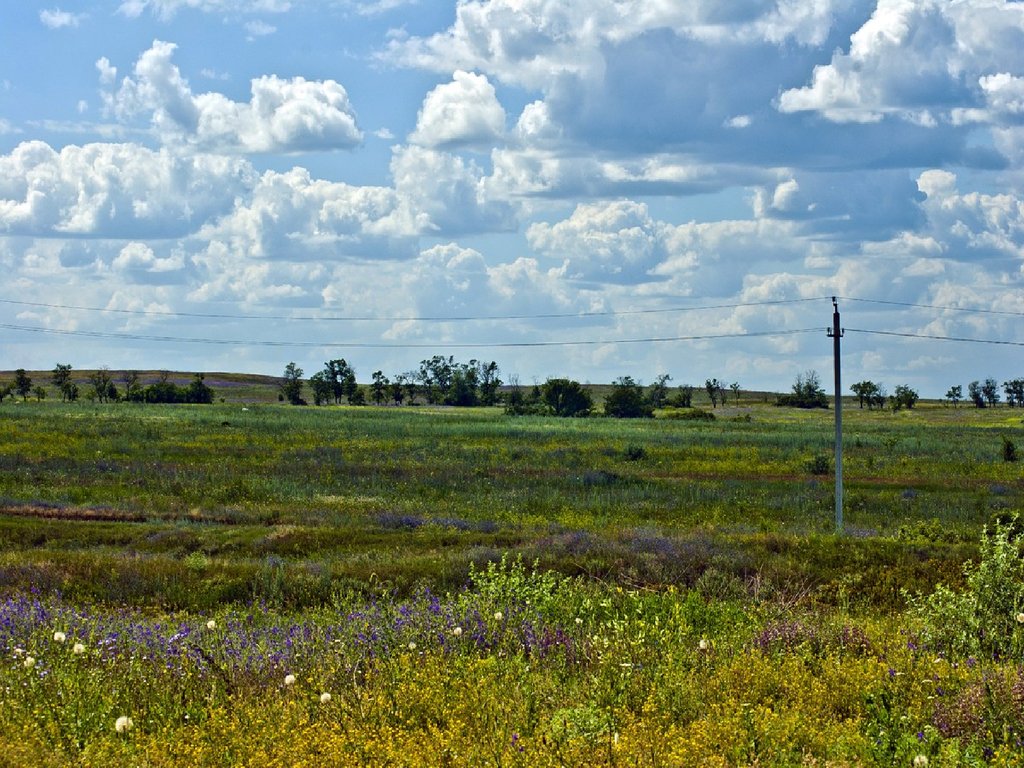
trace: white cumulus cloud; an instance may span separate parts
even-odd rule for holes
[[[345,88],[334,80],[310,81],[302,77],[286,79],[268,75],[251,80],[251,100],[247,103],[234,102],[217,92],[194,94],[179,69],[172,61],[175,44],[157,40],[135,63],[132,76],[124,78],[117,90],[105,94],[107,111],[123,120],[149,115],[155,131],[163,141],[191,146],[203,151],[258,153],[280,153],[351,148],[363,139]],[[109,82],[116,74],[105,58],[96,63],[103,81]]]
[[[76,14],[58,9],[48,9],[40,11],[39,15],[40,21],[46,26],[51,29],[56,29],[68,27],[77,27],[86,18],[86,14]]]
[[[446,147],[469,144],[480,144],[500,140],[505,130],[505,112],[498,100],[493,86],[485,76],[459,70],[454,73],[451,83],[440,85],[428,93],[419,112],[416,129],[408,139],[414,143],[430,147]]]

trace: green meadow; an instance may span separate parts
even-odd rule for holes
[[[844,533],[837,536],[834,517],[833,412],[779,408],[752,396],[718,409],[664,409],[653,419],[513,417],[493,408],[282,406],[260,382],[210,380],[219,402],[205,406],[36,401],[0,405],[0,765],[1024,765],[1023,582],[1015,516],[1024,503],[1021,462],[1007,460],[1007,442],[1024,448],[1024,410],[921,404],[907,412],[844,408]]]

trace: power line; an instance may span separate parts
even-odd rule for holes
[[[877,335],[912,338],[970,343],[1013,346],[1024,346],[1024,342],[1020,342],[989,339],[982,339],[924,334],[906,332],[886,331],[866,329],[844,328],[847,332]]]
[[[936,310],[996,315],[1013,316],[1019,317],[1024,316],[1024,312],[1016,311],[983,309],[979,308],[949,306],[945,305],[934,305],[908,302],[850,297],[836,297],[841,300],[846,301],[877,304],[913,308],[932,309]]]
[[[0,329],[45,334],[140,341],[236,346],[286,347],[371,348],[375,349],[464,348],[506,348],[591,346],[712,340],[716,339],[782,336],[807,333],[819,333],[821,328],[716,334],[706,334],[686,336],[634,338],[630,339],[529,342],[508,342],[448,343],[444,342],[426,343],[392,343],[244,340],[237,340],[185,337],[47,328],[0,323]]]
[[[460,322],[502,320],[565,319],[675,313],[779,305],[821,301],[829,297],[820,297],[772,300],[686,307],[678,307],[626,310],[588,311],[568,313],[551,313],[503,315],[423,316],[401,316],[397,317],[375,316],[301,315],[265,315],[234,313],[198,313],[152,310],[137,310],[0,299],[0,304],[66,310],[108,313],[138,316],[171,317],[206,319],[265,320],[344,322]]]

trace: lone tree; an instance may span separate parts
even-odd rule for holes
[[[32,380],[23,368],[20,368],[15,371],[15,378],[13,387],[16,394],[21,395],[25,401],[32,389]]]
[[[858,398],[859,407],[863,408],[866,403],[870,411],[875,406],[883,407],[885,400],[885,396],[883,386],[870,380],[865,380],[851,385],[851,390]]]
[[[828,399],[820,382],[817,372],[813,370],[809,370],[802,374],[798,374],[792,388],[792,393],[780,396],[777,401],[777,405],[804,408],[828,408]]]
[[[653,418],[654,412],[654,407],[650,401],[644,394],[643,387],[638,384],[629,376],[623,376],[613,382],[611,391],[604,400],[604,415],[621,418]]]
[[[63,364],[57,363],[52,373],[51,380],[52,384],[61,392],[62,401],[67,401],[71,382],[71,374],[72,366],[69,364]]]
[[[656,378],[654,383],[650,385],[648,395],[649,402],[653,408],[660,408],[664,406],[668,399],[668,382],[672,377],[668,374],[662,374]]]
[[[893,395],[890,396],[890,404],[893,411],[896,412],[904,408],[911,410],[919,399],[919,394],[913,389],[907,385],[898,385],[895,389]]]
[[[302,384],[303,370],[293,362],[289,362],[285,368],[282,381],[280,384],[280,391],[282,398],[286,400],[293,405],[301,405],[306,403],[302,397]]]
[[[946,399],[956,408],[959,401],[963,399],[963,390],[962,385],[955,385],[950,387],[950,388],[945,395]]]
[[[982,385],[981,390],[983,396],[990,407],[994,407],[999,402],[1000,398],[998,384],[996,380],[988,377]]]
[[[717,378],[712,379],[706,379],[705,384],[705,390],[711,402],[713,408],[717,407],[717,405],[719,398],[723,392],[723,388],[722,385]]]
[[[567,379],[547,379],[541,390],[541,398],[552,414],[562,417],[583,417],[589,415],[593,407],[593,401],[590,392],[582,387],[579,382]]]
[[[976,380],[969,383],[968,388],[968,394],[975,407],[980,408],[986,408],[986,400],[982,392],[981,384]]]
[[[1004,382],[1002,386],[1006,395],[1007,403],[1010,407],[1024,406],[1024,379],[1018,378]]]

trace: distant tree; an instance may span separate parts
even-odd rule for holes
[[[55,367],[52,373],[51,380],[52,384],[61,392],[63,402],[67,400],[67,388],[71,381],[71,376],[72,366],[69,364],[62,364],[58,363]]]
[[[442,401],[445,405],[465,407],[477,406],[479,402],[477,387],[478,383],[478,371],[475,365],[475,360],[470,364],[463,364],[452,366],[449,382]]]
[[[520,383],[518,375],[510,375],[509,388],[504,397],[505,405],[505,413],[511,415],[523,415],[532,414],[539,415],[546,412],[546,406],[541,401],[541,393],[538,387],[534,387],[528,392]]]
[[[8,397],[14,398],[14,391],[13,384],[9,383],[0,383],[0,404]]]
[[[666,404],[668,397],[668,382],[673,378],[668,374],[661,374],[655,379],[654,383],[650,385],[648,392],[648,400],[653,408],[661,408]]]
[[[677,389],[675,396],[668,403],[674,407],[684,408],[688,408],[692,407],[692,399],[695,387],[691,385],[680,385]]]
[[[487,363],[482,362],[478,363],[478,378],[479,396],[480,404],[484,406],[492,406],[498,403],[498,391],[502,384],[500,377],[499,379],[500,371],[498,365],[494,360]]]
[[[31,391],[32,387],[32,381],[30,377],[22,367],[15,371],[15,378],[13,386],[13,391],[18,395],[22,396],[23,400],[27,400],[28,395]]]
[[[734,404],[739,404],[739,396],[741,388],[739,382],[734,382],[728,386],[733,394]]]
[[[644,394],[643,388],[628,376],[623,376],[612,383],[612,389],[606,397],[604,403],[604,413],[609,416],[621,418],[651,418],[654,414],[654,408],[650,401]]]
[[[882,391],[881,385],[869,380],[864,380],[851,385],[851,390],[858,398],[859,407],[863,408],[866,403],[870,409],[876,405],[881,405],[878,401]]]
[[[372,373],[371,395],[374,403],[379,406],[387,399],[390,392],[390,380],[384,375],[383,371],[379,370]]]
[[[355,384],[354,388],[349,391],[347,398],[349,405],[362,406],[366,404],[365,394],[364,389]]]
[[[118,399],[118,393],[109,369],[105,365],[89,375],[89,379],[92,389],[89,395],[102,403],[107,402],[116,402]]]
[[[704,387],[707,394],[711,402],[713,408],[717,407],[720,395],[722,391],[722,384],[715,378],[713,379],[706,379]]]
[[[1007,404],[1011,407],[1024,407],[1024,379],[1019,378],[1012,379],[1003,383],[1003,388],[1007,398]]]
[[[170,375],[169,371],[164,370],[159,372],[157,381],[146,387],[144,391],[144,401],[147,403],[173,403],[180,402],[179,388],[174,383],[170,381]]]
[[[893,411],[895,412],[905,408],[909,410],[913,408],[919,398],[918,393],[913,389],[907,385],[898,385],[895,389],[893,394],[890,398],[890,405]]]
[[[348,399],[350,403],[352,395],[358,388],[354,369],[344,358],[327,361],[323,370],[324,376],[331,385],[331,391],[335,404],[341,403],[343,398]]]
[[[804,408],[828,408],[828,399],[820,382],[817,372],[813,370],[809,370],[802,374],[798,374],[790,394],[780,396],[777,400],[777,405]]]
[[[195,404],[212,404],[214,395],[213,391],[209,386],[205,384],[205,375],[197,372],[188,386],[184,389],[183,398],[186,403]]]
[[[36,386],[33,390],[33,393],[37,401],[43,401],[46,397],[46,391],[44,387],[40,386]]]
[[[389,389],[389,395],[396,406],[401,406],[405,396],[404,379],[403,375],[399,374],[391,383]]]
[[[283,398],[293,405],[301,405],[306,403],[302,397],[302,384],[303,370],[293,362],[289,362],[286,366],[280,386],[280,392]]]
[[[418,373],[418,380],[421,385],[423,393],[429,404],[443,403],[451,386],[454,362],[454,358],[436,355],[431,358],[421,361]]]
[[[957,407],[957,403],[963,399],[963,390],[962,385],[955,385],[950,387],[945,396],[953,406],[955,408]]]
[[[982,394],[989,406],[994,407],[999,402],[1000,398],[997,381],[992,378],[987,378],[981,388]]]
[[[416,396],[419,394],[419,385],[417,381],[418,372],[410,371],[401,375],[405,392],[405,397],[409,405],[415,405]]]
[[[333,383],[329,380],[326,372],[321,370],[311,376],[308,383],[313,394],[314,404],[318,406],[330,403],[333,397]]]
[[[124,400],[131,402],[141,402],[145,399],[143,387],[141,385],[140,378],[138,372],[133,370],[123,372],[122,381],[124,388]]]
[[[968,388],[968,394],[975,407],[980,408],[985,408],[987,403],[980,384],[979,381],[976,380],[969,383]]]
[[[540,390],[542,400],[552,414],[562,417],[581,417],[589,415],[593,407],[592,395],[576,381],[562,378],[563,379],[548,379]]]

